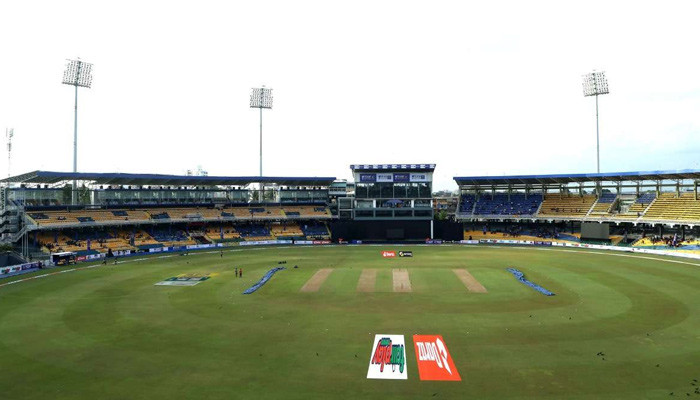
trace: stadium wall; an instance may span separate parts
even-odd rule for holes
[[[439,221],[435,220],[434,223],[434,238],[439,239],[446,241],[459,241],[463,239],[464,225],[462,222],[448,221]]]
[[[25,263],[25,260],[23,259],[17,254],[9,252],[5,252],[0,254],[0,267],[14,266]]]

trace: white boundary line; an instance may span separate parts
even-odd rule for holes
[[[535,248],[535,250],[554,251],[569,252],[582,253],[604,255],[609,256],[626,257],[659,261],[674,263],[684,264],[689,265],[700,267],[700,264],[693,263],[685,261],[674,260],[658,258],[653,257],[636,255],[626,254],[609,253],[590,250],[583,250],[585,251],[577,250],[554,249],[542,248]],[[518,247],[521,248],[527,248],[525,247]]]
[[[580,250],[556,248],[552,248],[533,246],[503,245],[491,245],[488,247],[495,247],[503,249],[525,249],[530,250],[551,251],[568,252],[577,253],[594,254],[608,256],[626,257],[659,261],[684,264],[700,267],[700,264],[691,263],[686,261],[673,260],[669,259],[637,255],[615,253],[611,252],[603,252],[592,250]],[[666,256],[670,258],[674,256]]]
[[[105,266],[107,267],[135,262],[145,261],[153,259],[160,259],[173,257],[177,256],[174,254],[169,255],[163,255],[151,257],[132,259],[127,258],[127,259],[116,264],[100,264],[102,263],[81,267],[77,267],[50,272],[43,274],[15,280],[13,281],[0,284],[0,288],[11,285],[31,280],[43,278],[54,275],[86,269],[90,269]],[[193,254],[206,254],[219,253],[219,251],[214,251],[210,252],[196,252]],[[234,252],[241,251],[244,249],[233,249],[225,251],[229,252]]]

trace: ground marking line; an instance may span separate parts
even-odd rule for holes
[[[49,276],[63,273],[76,271],[86,269],[90,269],[104,266],[107,267],[112,267],[116,265],[120,265],[135,262],[145,261],[150,259],[163,258],[173,257],[176,255],[162,255],[164,256],[153,257],[134,259],[129,259],[122,261],[117,264],[97,264],[81,267],[76,267],[74,268],[56,271],[34,276],[16,280],[9,282],[0,284],[0,288],[2,287],[11,285],[35,279],[43,278]],[[241,251],[244,249],[234,249],[225,251],[229,252],[234,252]],[[215,251],[206,253],[207,254],[216,253],[219,251]],[[193,254],[206,254],[203,252],[197,252]]]
[[[602,255],[636,258],[690,265],[700,267],[700,264],[683,261],[628,254],[617,254],[606,252],[601,252],[590,250],[551,249],[539,247],[515,246],[489,246],[492,247],[511,249],[525,249],[532,250],[553,251],[583,253],[590,253]],[[94,266],[79,267],[68,270],[44,274],[16,280],[6,283],[0,284],[0,288],[6,286],[31,280],[41,278],[60,273],[69,272],[96,267],[102,265],[92,265]],[[287,248],[298,248],[294,246],[286,246],[282,247],[276,246],[262,247],[245,249],[246,250],[262,250]],[[349,244],[345,245],[328,245],[314,246],[314,248],[352,246],[383,246],[381,245],[368,245]],[[463,248],[477,247],[474,245],[464,245],[442,244],[441,247],[465,247]],[[141,258],[123,261],[119,264],[144,261],[151,258]],[[244,251],[244,249],[229,249],[231,250],[222,250],[228,252],[237,252]],[[215,252],[208,252],[205,254],[217,253]],[[194,254],[198,254],[196,251]],[[669,257],[675,257],[671,255]]]
[[[582,250],[555,249],[537,248],[532,248],[536,250],[553,251],[567,252],[582,253],[603,255],[610,256],[626,257],[651,260],[668,262],[673,263],[685,264],[700,267],[700,264],[691,263],[686,261],[674,260],[645,256],[626,254],[618,254],[605,252],[601,252],[590,250]],[[525,247],[519,247],[522,248],[527,248]]]

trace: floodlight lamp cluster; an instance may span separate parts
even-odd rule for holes
[[[62,83],[64,84],[89,88],[91,87],[92,79],[91,71],[92,69],[92,64],[77,60],[67,60],[66,69],[64,73],[63,81]]]
[[[608,85],[607,80],[605,76],[605,72],[601,71],[595,72],[583,75],[583,88],[584,96],[595,96],[609,93]]]
[[[273,102],[272,89],[263,87],[261,88],[252,88],[250,96],[250,108],[262,108],[271,109]]]

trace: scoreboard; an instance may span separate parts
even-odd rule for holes
[[[431,182],[431,178],[432,173],[407,173],[402,172],[398,173],[357,173],[359,179],[356,179],[356,182],[365,183],[383,182],[387,183],[391,183],[395,182],[399,183],[418,182]]]
[[[432,219],[432,180],[435,164],[371,164],[369,165],[351,165],[355,184],[355,196],[353,200],[354,211],[350,211],[355,219]]]

